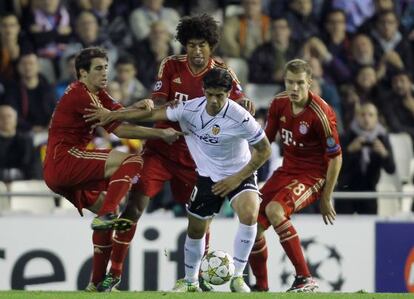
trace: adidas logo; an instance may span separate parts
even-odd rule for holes
[[[182,83],[180,77],[178,77],[176,78],[171,82],[173,82],[177,84],[181,84]]]

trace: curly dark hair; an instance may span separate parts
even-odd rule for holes
[[[219,27],[217,22],[210,15],[206,14],[200,14],[202,15],[187,16],[182,18],[179,23],[176,30],[176,39],[185,47],[190,39],[205,39],[213,50],[217,44],[219,40]]]

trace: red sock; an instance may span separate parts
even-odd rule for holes
[[[136,229],[136,222],[129,230],[124,232],[118,231],[115,234],[113,238],[113,247],[111,257],[111,267],[110,272],[116,277],[120,277],[122,273],[124,261],[128,252],[129,245],[135,233]]]
[[[99,216],[104,215],[108,213],[115,213],[118,205],[127,193],[132,185],[134,178],[139,174],[142,167],[142,157],[135,155],[131,156],[125,160],[110,178],[109,186],[107,192],[104,202],[101,208],[98,213]]]
[[[256,240],[254,244],[251,252],[249,258],[249,263],[252,269],[253,273],[256,278],[256,285],[258,289],[263,290],[268,290],[268,278],[267,267],[268,251],[266,243],[266,239],[263,235],[262,237]]]
[[[306,276],[304,277],[311,276],[301,248],[300,240],[294,227],[289,219],[287,219],[281,223],[281,224],[274,228],[276,232],[279,236],[281,244],[290,260],[295,268],[296,272],[296,275]]]
[[[205,248],[204,255],[206,255],[207,254],[209,250],[210,235],[210,231],[209,228],[205,235]]]
[[[112,247],[112,230],[107,230],[105,231],[94,231],[92,237],[94,248],[93,260],[92,267],[92,274],[91,281],[96,285],[101,282],[105,278],[106,270],[111,253]]]

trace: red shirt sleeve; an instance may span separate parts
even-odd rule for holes
[[[230,68],[228,68],[228,70],[233,80],[232,85],[232,87],[229,98],[235,101],[236,101],[245,97],[245,95],[243,91],[239,81],[236,75],[232,69]]]
[[[268,110],[268,115],[265,130],[266,135],[269,140],[270,143],[274,141],[279,128],[279,121],[280,121],[278,116],[277,101],[278,100],[274,99],[271,104]]]
[[[325,153],[328,158],[333,158],[341,154],[341,148],[338,134],[336,124],[336,118],[333,108],[329,107],[325,109],[324,108],[322,113],[318,116],[318,120],[315,125],[317,132],[319,136],[320,140],[322,140],[325,147]]]
[[[172,69],[171,57],[167,57],[161,62],[157,76],[157,79],[155,83],[153,88],[152,97],[153,99],[158,96],[163,96],[168,98],[170,87],[170,83],[172,79],[172,72],[171,67]]]

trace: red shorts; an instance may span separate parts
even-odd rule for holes
[[[276,170],[273,174],[267,181],[260,191],[262,194],[262,200],[259,213],[258,221],[262,227],[266,229],[271,225],[266,215],[265,210],[268,203],[272,201],[280,203],[284,209],[286,217],[290,217],[290,215],[308,206],[319,199],[325,179],[319,176],[313,176],[310,174],[304,174],[300,175],[287,173],[282,170]]]
[[[106,191],[110,180],[104,178],[105,164],[111,150],[110,149],[96,150],[76,149],[75,147],[63,149],[52,158],[46,160],[44,168],[44,179],[49,188],[53,191],[67,198],[79,211],[82,215],[81,209],[92,206],[96,201],[101,191]]]
[[[170,181],[171,191],[175,200],[180,203],[187,203],[190,197],[197,180],[197,177],[195,169],[183,166],[177,163],[163,157],[157,153],[148,149],[144,153],[144,164],[141,177],[138,183],[138,188],[142,193],[151,198],[158,194],[163,187],[166,181]]]

